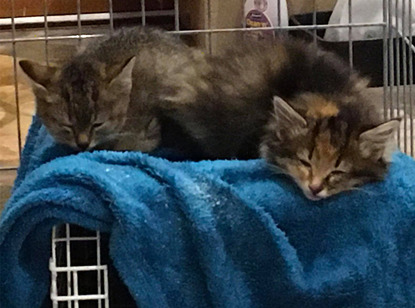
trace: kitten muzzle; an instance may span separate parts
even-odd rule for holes
[[[88,149],[88,148],[90,144],[90,139],[88,135],[84,133],[77,135],[76,143],[79,149],[84,150]]]

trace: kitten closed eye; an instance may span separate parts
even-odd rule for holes
[[[345,171],[341,170],[336,170],[332,171],[329,175],[333,176],[342,175],[346,173]]]
[[[311,168],[311,163],[303,159],[299,159],[300,163],[304,165],[305,167],[310,168]]]
[[[96,122],[98,123],[94,123],[92,127],[94,128],[98,128],[104,125],[105,122]]]
[[[73,135],[73,126],[69,125],[61,125],[61,130],[60,130],[62,135],[66,137],[70,137],[69,138]]]

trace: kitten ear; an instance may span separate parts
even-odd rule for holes
[[[286,102],[281,98],[277,96],[274,96],[273,101],[273,105],[274,109],[273,116],[276,121],[277,134],[281,137],[281,133],[284,133],[289,136],[293,136],[297,134],[307,127],[307,123],[305,119],[297,112]]]
[[[400,123],[400,119],[392,119],[376,127],[366,131],[359,135],[359,149],[361,154],[364,158],[383,159],[388,162],[391,160],[392,153],[396,147],[394,136],[399,128]]]
[[[133,57],[129,59],[124,63],[108,74],[109,80],[109,84],[110,88],[112,88],[124,93],[127,92],[129,93],[131,91],[132,83],[132,73],[134,66],[136,58],[137,57]]]
[[[36,95],[46,95],[48,91],[47,89],[51,84],[58,70],[56,67],[43,65],[32,61],[26,60],[20,60],[19,64],[22,70],[26,75],[29,79],[32,84],[34,91]]]

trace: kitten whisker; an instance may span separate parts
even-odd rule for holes
[[[360,191],[364,193],[372,196],[376,196],[378,193],[375,192],[367,189],[364,187],[351,187],[353,188],[349,188],[348,191]]]
[[[287,173],[287,172],[276,166],[271,164],[268,164],[268,166],[274,174],[281,175],[291,176]]]
[[[133,133],[128,133],[124,132],[122,133],[117,133],[113,134],[103,137],[100,140],[102,141],[99,143],[106,143],[114,140],[118,138],[135,136],[136,137],[137,135]]]
[[[138,136],[137,135],[136,133],[128,132],[121,132],[123,133],[118,133],[112,134],[109,136],[107,137],[112,139],[114,138],[117,137],[134,136]]]

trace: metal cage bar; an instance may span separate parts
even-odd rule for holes
[[[97,232],[96,242],[97,252],[97,266],[101,266],[101,241],[100,234],[101,233]],[[102,293],[102,281],[101,272],[99,269],[97,272],[97,291],[98,295],[101,295]],[[102,307],[102,303],[100,299],[98,302],[98,308],[100,308]]]
[[[82,29],[81,12],[81,0],[77,0],[77,25],[79,41],[78,40],[79,46],[81,43]]]
[[[414,82],[413,74],[414,70],[413,65],[413,55],[415,52],[412,48],[413,47],[412,40],[413,31],[412,24],[413,20],[412,19],[412,0],[409,0],[409,20],[408,18],[410,41],[410,45],[408,45],[409,50],[410,54],[409,59],[409,81],[410,85],[409,90],[409,106],[410,128],[410,140],[411,146],[410,155],[414,157],[415,148],[414,123],[414,119],[413,104],[415,103],[412,96],[413,92],[412,89]]]
[[[44,25],[45,43],[45,60],[48,66],[49,64],[49,54],[48,47],[49,39],[48,41],[49,34],[48,17],[47,19],[48,13],[48,4],[47,0],[45,0],[43,1],[44,13]]]
[[[111,34],[114,30],[114,18],[113,5],[112,0],[108,0],[109,12],[109,23]]]
[[[313,18],[312,24],[315,26],[317,23],[317,13],[316,0],[313,0],[313,13],[312,20]],[[314,29],[313,32],[313,41],[317,46],[317,29]]]
[[[398,117],[400,114],[400,96],[399,98],[401,88],[400,83],[401,78],[400,65],[400,48],[399,31],[397,22],[399,17],[398,10],[399,12],[399,0],[395,0],[395,27],[394,25],[396,35],[395,44],[395,56],[396,70],[395,68],[396,76],[396,108],[393,112],[393,117]],[[397,133],[397,138],[399,147],[401,144],[401,130],[399,129]]]
[[[408,143],[407,136],[408,138],[407,127],[407,119],[406,115],[407,111],[407,103],[405,97],[407,89],[407,72],[408,68],[407,61],[407,47],[405,42],[406,36],[407,38],[406,31],[406,0],[402,0],[402,36],[403,40],[402,47],[402,51],[403,83],[403,90],[404,98],[402,104],[403,102],[403,112],[404,110],[403,123],[404,128],[403,131],[403,148],[406,153],[408,150]]]
[[[66,246],[66,267],[69,268],[71,267],[71,259],[70,232],[70,228],[69,224],[66,224],[65,226],[66,232],[66,236],[65,240]],[[66,272],[67,280],[67,293],[68,295],[72,294],[72,281],[71,272],[69,271]],[[68,302],[70,308],[72,306],[72,302],[70,301]]]
[[[15,1],[11,0],[11,14],[12,36],[12,45],[13,67],[13,74],[14,78],[15,96],[16,115],[17,131],[17,138],[19,155],[19,159],[21,158],[22,144],[20,114],[19,89],[17,74],[17,65],[16,42],[16,36],[15,13]]]
[[[394,34],[392,24],[392,2],[389,0],[387,0],[388,4],[388,23],[389,37],[388,35],[389,45],[388,55],[389,61],[389,76],[390,80],[389,81],[389,117],[392,118],[394,117],[393,110],[393,88],[395,83],[394,66],[394,49],[393,40]]]
[[[204,34],[227,33],[236,32],[244,32],[274,30],[314,30],[336,28],[347,28],[370,27],[377,26],[382,27],[386,24],[380,21],[379,23],[356,23],[351,25],[347,24],[318,25],[309,25],[272,27],[254,28],[235,28],[213,29],[190,30],[170,31],[170,33],[175,34],[185,35]],[[85,34],[79,35],[68,35],[60,36],[58,35],[49,37],[48,40],[50,41],[55,40],[80,39],[96,38],[104,35],[105,34]],[[0,44],[5,43],[17,43],[26,42],[43,41],[46,39],[43,35],[38,37],[26,38],[4,39],[0,39]]]
[[[141,15],[142,25],[145,26],[146,24],[146,15],[145,4],[145,0],[140,0],[141,2]]]
[[[386,120],[388,116],[387,109],[387,100],[388,82],[389,78],[388,59],[388,52],[389,54],[388,45],[388,35],[387,28],[385,25],[383,28],[383,57],[382,55],[383,61],[383,107],[384,119]],[[383,0],[383,21],[386,25],[388,21],[387,2],[387,0]]]
[[[348,19],[349,29],[348,27],[349,33],[348,32],[349,38],[348,44],[349,52],[349,64],[352,69],[353,67],[353,48],[352,31],[353,29],[351,25],[352,25],[352,0],[348,0]]]
[[[175,18],[175,31],[180,31],[180,25],[179,8],[179,0],[174,0],[174,10],[175,14],[174,12]]]

